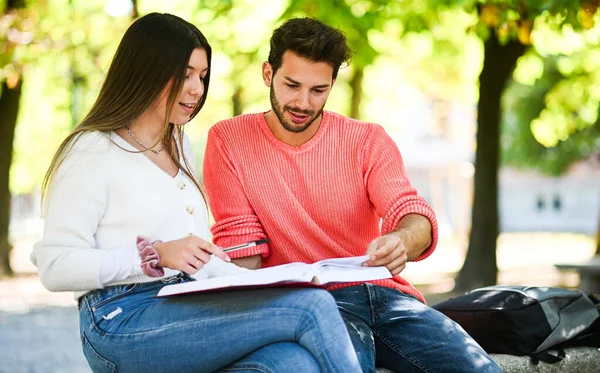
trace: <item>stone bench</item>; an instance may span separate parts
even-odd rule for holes
[[[565,359],[557,363],[551,364],[540,362],[535,366],[529,357],[497,354],[490,355],[505,373],[527,373],[531,372],[540,373],[591,373],[600,372],[600,349],[591,347],[566,348],[566,355]],[[382,368],[378,368],[376,373],[394,373],[392,371]]]
[[[569,263],[555,264],[556,268],[562,271],[577,271],[580,276],[580,282],[579,289],[586,294],[593,293],[600,293],[600,256],[595,256],[587,261],[580,263]]]

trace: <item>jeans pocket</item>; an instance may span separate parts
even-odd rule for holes
[[[100,335],[128,333],[123,330],[125,320],[133,313],[135,308],[140,304],[139,300],[140,296],[136,296],[139,284],[135,284],[117,285],[95,291],[84,296],[82,308],[86,308],[79,314],[90,314],[81,320],[85,320],[82,330],[87,331],[90,325]]]
[[[90,308],[94,311],[99,308],[123,297],[133,292],[139,287],[139,283],[131,283],[133,284],[118,285],[112,286],[102,289],[96,290],[84,296],[86,299]]]
[[[84,355],[90,367],[94,373],[117,373],[118,371],[116,365],[105,358],[96,351],[90,343],[85,334],[86,333],[82,333],[81,336],[82,347]]]

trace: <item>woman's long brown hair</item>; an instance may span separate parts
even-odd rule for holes
[[[42,193],[46,193],[53,176],[79,137],[84,133],[91,131],[98,131],[108,133],[127,126],[148,109],[160,96],[166,86],[171,82],[171,87],[167,97],[164,131],[160,141],[165,144],[165,150],[174,162],[194,183],[206,200],[206,195],[189,164],[185,154],[180,154],[179,148],[183,146],[183,127],[169,123],[171,109],[175,103],[182,88],[189,60],[194,49],[201,48],[207,52],[208,71],[204,79],[204,92],[190,117],[190,121],[198,113],[205,103],[209,86],[211,67],[211,48],[206,38],[194,25],[172,14],[151,13],[136,20],[126,31],[117,49],[98,97],[87,116],[65,139],[60,145],[51,162],[42,184]],[[180,145],[176,146],[172,140],[176,136]]]

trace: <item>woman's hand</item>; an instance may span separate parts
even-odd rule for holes
[[[181,271],[191,275],[195,273],[211,260],[210,254],[213,254],[227,262],[231,261],[227,254],[219,247],[194,235],[176,240],[164,242],[157,242],[153,244],[160,257],[159,266]]]

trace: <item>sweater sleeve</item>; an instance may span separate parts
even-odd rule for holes
[[[84,150],[90,143],[81,138],[69,153],[56,172],[45,198],[45,223],[43,237],[34,245],[31,260],[38,268],[41,281],[49,291],[87,291],[102,287],[100,280],[101,267],[107,251],[95,248],[95,233],[104,213],[106,197],[105,184],[94,160],[98,153]]]
[[[224,143],[214,129],[209,130],[204,161],[203,176],[210,207],[216,223],[211,228],[214,243],[223,247],[231,246],[255,240],[267,238],[263,227],[246,196],[243,185],[237,174],[234,164],[228,156]],[[247,249],[229,253],[230,258],[238,258],[261,254],[264,258],[270,254],[268,243]]]
[[[363,170],[368,193],[378,215],[382,217],[382,234],[386,234],[396,229],[401,219],[408,214],[418,214],[424,216],[430,221],[432,228],[432,243],[416,260],[422,260],[429,256],[436,247],[438,239],[438,227],[434,212],[427,202],[417,192],[411,185],[406,173],[401,154],[396,144],[381,126],[373,124],[364,147],[363,160]]]

